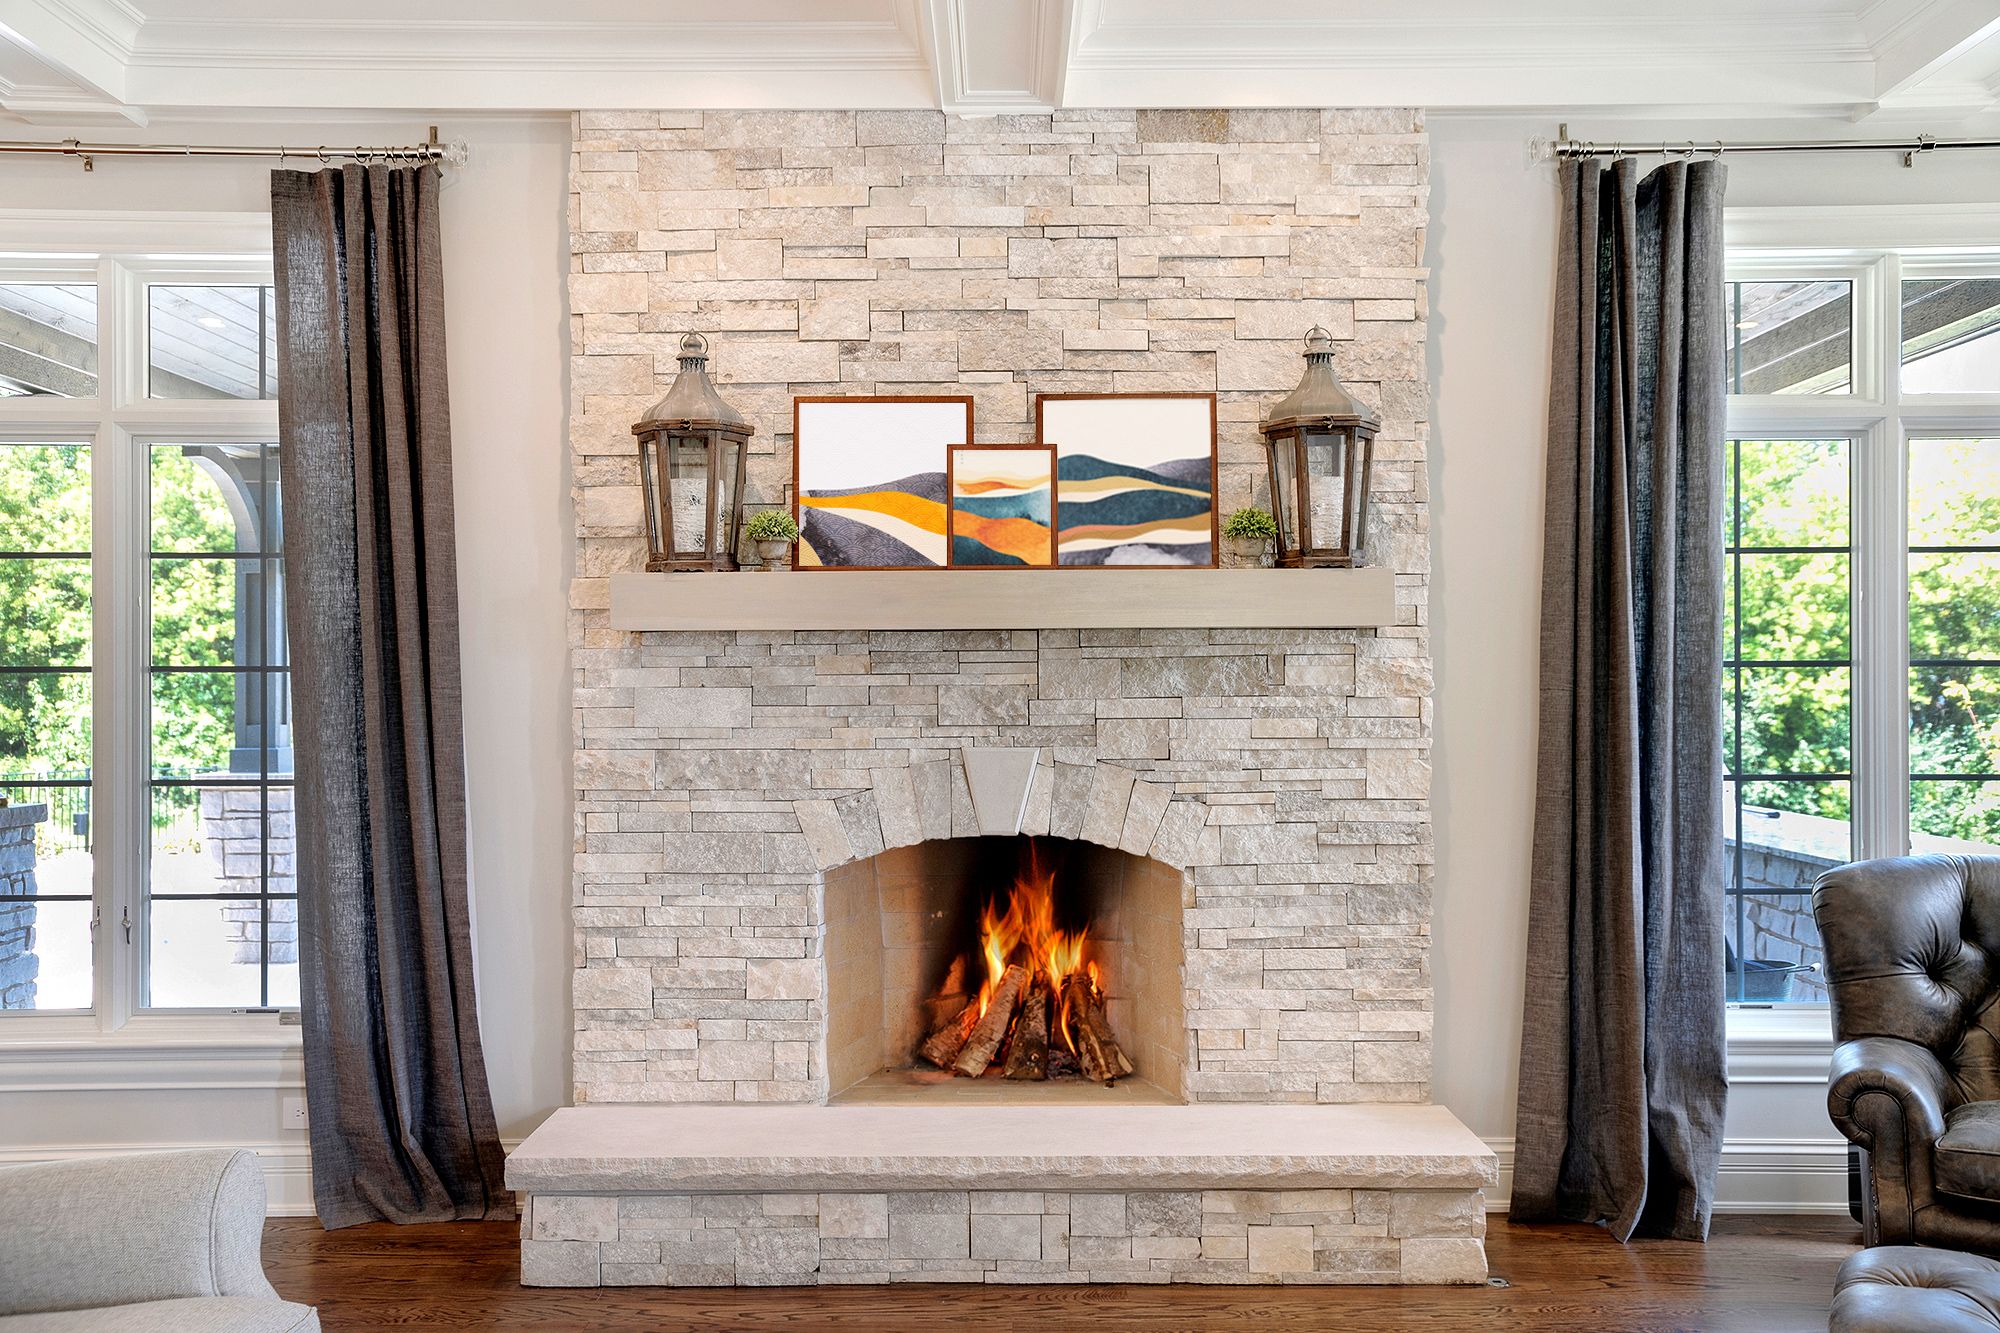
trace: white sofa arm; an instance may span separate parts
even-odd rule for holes
[[[266,1202],[263,1176],[253,1153],[220,1149],[127,1155],[0,1167],[0,1316],[83,1309],[186,1297],[241,1296],[277,1299],[261,1268],[261,1238]]]

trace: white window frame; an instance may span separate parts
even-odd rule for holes
[[[0,280],[96,282],[99,316],[97,398],[0,397],[0,437],[84,441],[91,445],[93,588],[93,898],[99,917],[92,944],[94,1007],[89,1011],[25,1011],[0,1015],[0,1091],[211,1086],[294,1088],[301,1084],[295,1011],[143,1008],[144,904],[150,831],[150,681],[148,449],[152,443],[189,440],[258,442],[278,439],[278,405],[273,401],[149,399],[144,345],[149,284],[268,284],[272,281],[268,213],[74,213],[0,210]]]
[[[1852,281],[1851,393],[1822,395],[1730,395],[1727,427],[1730,438],[1838,438],[1850,441],[1851,792],[1855,858],[1902,855],[1909,848],[1907,548],[1906,480],[1909,438],[1931,435],[2000,435],[2000,393],[1903,395],[1900,385],[1900,303],[1902,279],[1971,271],[2000,277],[2000,208],[1945,206],[1851,206],[1725,209],[1729,280],[1834,279]],[[1778,1082],[1821,1082],[1832,1043],[1829,1008],[1823,1004],[1729,1009],[1726,1018],[1733,1078]]]

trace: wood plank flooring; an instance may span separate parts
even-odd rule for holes
[[[1844,1217],[1725,1217],[1708,1245],[1655,1241],[1622,1246],[1590,1227],[1514,1227],[1495,1217],[1489,1237],[1491,1269],[1511,1285],[1499,1288],[1019,1287],[910,1286],[851,1288],[529,1290],[517,1285],[517,1227],[510,1223],[415,1227],[371,1226],[324,1233],[312,1219],[273,1219],[266,1227],[264,1265],[282,1296],[318,1305],[325,1329],[673,1330],[841,1330],[862,1333],[1013,1331],[1044,1333],[1227,1329],[1263,1333],[1330,1330],[1627,1331],[1698,1330],[1702,1333],[1779,1333],[1824,1329],[1835,1269],[1858,1245],[1858,1229]]]

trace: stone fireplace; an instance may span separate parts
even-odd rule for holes
[[[572,435],[578,553],[571,600],[575,681],[574,1100],[509,1159],[509,1183],[526,1194],[523,1279],[536,1284],[936,1281],[1474,1281],[1484,1276],[1480,1188],[1494,1180],[1493,1157],[1431,1095],[1428,568],[1423,330],[1424,133],[1414,111],[1064,111],[967,120],[926,112],[583,112],[572,158]],[[707,333],[722,390],[755,423],[745,494],[758,506],[788,501],[793,394],[972,394],[979,443],[1030,439],[1035,392],[1190,390],[1217,394],[1219,505],[1267,504],[1258,417],[1299,376],[1298,338],[1315,322],[1333,334],[1342,379],[1383,416],[1374,469],[1373,571],[1309,571],[1305,577],[1379,575],[1380,611],[1365,619],[1274,619],[1304,628],[1220,628],[1149,583],[1148,627],[1118,628],[1030,608],[1013,627],[870,629],[853,574],[690,575],[714,589],[811,588],[818,629],[757,617],[663,630],[614,615],[610,583],[644,561],[630,425],[661,390],[682,331]],[[1064,919],[1090,922],[1106,1018],[1134,1068],[1111,1082],[948,1077],[911,1057],[1026,843],[1058,863]],[[976,596],[980,573],[927,573],[941,601]],[[1242,571],[1186,571],[1213,598]]]
[[[900,884],[917,848],[981,834],[965,757],[994,746],[1038,752],[1017,830],[1141,858],[1183,883],[1177,922],[1183,1018],[1174,1034],[1146,1033],[1163,1090],[1186,1101],[1423,1102],[1429,1081],[1428,833],[1421,712],[1396,700],[1428,675],[1414,637],[1387,631],[1162,631],[638,635],[633,668],[606,667],[634,686],[584,687],[586,747],[578,753],[584,847],[577,855],[576,1089],[578,1102],[827,1101],[835,1091],[834,1052],[848,1075],[860,1032],[829,1033],[829,997],[858,988],[853,940],[866,938],[866,880]],[[886,944],[898,925],[876,910]]]

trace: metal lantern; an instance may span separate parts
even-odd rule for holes
[[[1333,339],[1317,325],[1308,332],[1304,345],[1305,370],[1299,385],[1272,409],[1261,429],[1267,444],[1272,505],[1278,531],[1277,564],[1282,567],[1349,567],[1364,564],[1374,441],[1380,420],[1342,387],[1333,370]]]
[[[691,332],[680,339],[678,375],[666,395],[632,428],[637,438],[649,554],[646,566],[648,572],[736,570],[736,550],[742,515],[746,444],[754,429],[740,413],[722,399],[707,375],[707,340]]]

